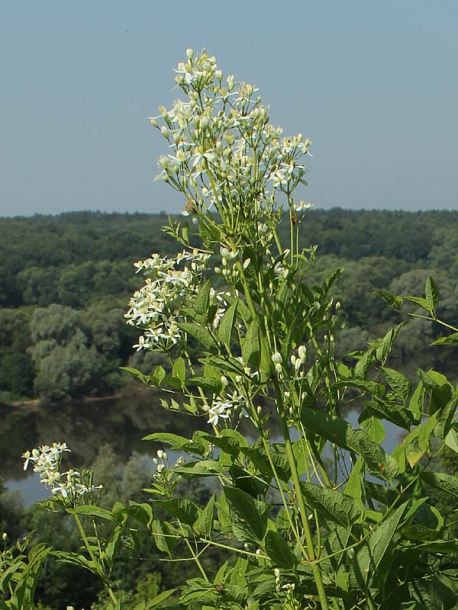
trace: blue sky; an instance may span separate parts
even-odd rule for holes
[[[165,151],[165,142],[149,124],[147,116],[156,115],[159,104],[168,106],[178,93],[173,91],[173,69],[185,56],[185,48],[206,49],[216,57],[225,74],[258,85],[265,104],[270,104],[272,121],[284,128],[286,135],[301,132],[314,142],[305,197],[319,208],[386,209],[424,210],[457,208],[458,109],[458,1],[452,0],[306,0],[267,4],[258,0],[157,2],[152,0],[4,1],[0,3],[1,94],[0,99],[0,215],[24,215],[81,210],[168,212],[180,211],[184,204],[172,190],[153,179],[157,171],[156,158]]]

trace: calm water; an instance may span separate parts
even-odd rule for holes
[[[20,490],[26,505],[48,497],[50,492],[39,482],[39,476],[30,471],[24,472],[21,455],[28,449],[55,442],[66,442],[73,452],[65,455],[66,466],[78,468],[90,467],[97,457],[100,447],[108,445],[113,449],[121,461],[126,462],[134,451],[153,456],[156,448],[151,442],[142,442],[141,438],[152,432],[165,431],[190,437],[195,429],[205,426],[205,418],[198,418],[166,411],[160,404],[159,396],[155,390],[146,391],[142,388],[141,392],[120,398],[70,403],[56,406],[44,406],[29,410],[3,408],[0,412],[0,477],[8,488]],[[387,437],[384,443],[385,450],[391,453],[398,442],[399,427],[387,426]],[[358,412],[350,412],[347,419],[353,426],[357,426]]]
[[[167,412],[160,404],[158,395],[153,389],[149,392],[142,388],[141,392],[126,397],[72,403],[21,410],[4,407],[0,409],[0,477],[8,488],[18,490],[22,493],[26,506],[50,495],[39,481],[39,476],[30,471],[24,472],[22,454],[27,450],[46,444],[50,445],[54,442],[66,442],[73,452],[65,455],[65,462],[67,467],[82,468],[91,466],[97,457],[100,447],[108,445],[114,450],[120,461],[126,462],[133,452],[154,455],[156,449],[151,442],[142,442],[142,437],[153,432],[166,431],[191,437],[193,430],[204,424],[205,419]]]

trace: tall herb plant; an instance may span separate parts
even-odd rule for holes
[[[151,121],[167,141],[170,153],[160,158],[161,178],[184,196],[189,222],[171,221],[166,229],[185,249],[175,260],[155,256],[137,264],[148,280],[133,297],[127,320],[144,330],[137,348],[166,351],[170,358],[170,368],[159,367],[143,381],[171,392],[163,407],[206,417],[212,432],[196,432],[192,439],[154,432],[148,438],[190,455],[188,460],[173,467],[161,463],[152,492],[155,504],[167,510],[171,519],[152,525],[160,549],[171,552],[176,539],[183,539],[202,575],[183,587],[179,607],[238,608],[409,608],[452,607],[454,600],[446,581],[458,549],[455,541],[447,539],[446,519],[428,501],[431,486],[447,490],[454,499],[458,493],[456,476],[431,471],[430,461],[445,445],[458,450],[455,422],[457,390],[437,371],[420,372],[416,387],[402,374],[386,365],[399,325],[364,353],[354,354],[355,366],[337,362],[333,352],[341,323],[330,289],[341,270],[334,271],[320,286],[310,285],[307,279],[316,251],[300,251],[299,232],[308,204],[294,199],[294,191],[304,181],[305,161],[311,142],[300,135],[284,138],[280,129],[270,125],[268,108],[262,104],[255,87],[224,76],[213,57],[187,51],[187,61],[178,65],[176,82],[184,97]],[[218,488],[205,507],[173,495],[179,478],[213,478]],[[214,546],[228,550],[231,558],[214,575],[203,567],[204,554]],[[387,422],[405,434],[392,456],[383,449]],[[287,209],[291,233],[288,244],[281,244],[276,231]],[[354,404],[362,408],[356,428],[344,418]],[[424,303],[436,309],[438,294],[429,292]],[[275,435],[269,430],[269,418],[279,424]],[[245,418],[250,424],[250,438],[243,434]]]
[[[118,534],[129,516],[143,523],[168,561],[179,544],[181,561],[194,561],[198,576],[160,594],[144,607],[155,608],[257,610],[266,609],[418,610],[456,607],[450,579],[456,575],[458,544],[448,533],[456,515],[457,477],[433,470],[433,459],[447,447],[458,453],[456,414],[457,391],[439,371],[420,371],[415,385],[387,362],[400,325],[353,357],[353,366],[338,361],[334,355],[341,321],[330,289],[342,270],[337,270],[317,286],[308,280],[316,250],[300,250],[299,235],[309,204],[294,198],[296,187],[303,185],[310,142],[301,135],[287,137],[269,122],[269,112],[253,86],[225,77],[212,56],[187,51],[187,60],[177,66],[176,84],[183,97],[151,121],[168,143],[168,153],[160,158],[161,178],[184,196],[184,221],[171,220],[165,229],[183,249],[174,259],[157,254],[136,264],[146,283],[132,297],[126,321],[142,330],[136,349],[164,351],[170,362],[147,375],[131,369],[144,382],[164,390],[163,408],[202,418],[208,426],[190,437],[154,432],[145,439],[158,444],[157,471],[150,489],[151,503],[116,506],[112,513],[88,506],[66,508],[76,514],[115,521]],[[207,502],[180,496],[181,481],[201,478],[210,490]],[[89,564],[100,573],[116,607],[122,607],[101,564],[105,547],[92,543]],[[435,488],[450,494],[450,512],[442,515],[428,499]],[[388,425],[404,435],[391,456],[383,447]],[[439,296],[430,280],[421,306],[435,313]],[[281,244],[277,230],[287,211],[290,242]],[[215,571],[207,560],[216,550],[223,559]],[[361,412],[354,426],[345,417],[356,406]],[[107,543],[112,562],[122,538]],[[167,452],[178,452],[180,457],[173,466]],[[382,295],[393,304],[401,304],[393,297]]]

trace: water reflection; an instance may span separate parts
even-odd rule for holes
[[[58,405],[29,408],[0,408],[0,476],[8,488],[20,490],[27,505],[46,497],[48,492],[39,482],[38,475],[23,471],[21,454],[28,449],[55,442],[66,442],[73,452],[65,455],[65,467],[82,468],[93,466],[102,446],[112,447],[120,463],[126,463],[133,452],[152,456],[157,448],[151,442],[142,442],[141,438],[152,432],[170,432],[188,437],[197,429],[208,429],[205,417],[193,417],[185,413],[166,411],[160,403],[161,393],[145,386],[135,387],[121,397],[76,402]],[[399,442],[400,428],[384,422],[387,434],[383,446],[390,454]],[[273,443],[279,434],[275,416],[269,420],[270,437]],[[348,413],[345,418],[355,427],[359,427],[357,422],[359,411],[355,410]],[[248,438],[253,437],[253,430],[246,428],[241,430]]]
[[[24,494],[24,501],[28,504],[42,498],[46,491],[38,482],[37,476],[23,470],[21,455],[28,449],[55,442],[66,442],[73,452],[65,456],[68,467],[81,468],[92,466],[101,446],[111,446],[121,462],[126,462],[133,452],[152,455],[154,451],[152,444],[141,440],[148,433],[162,431],[172,432],[188,437],[197,429],[205,426],[206,418],[166,411],[160,404],[160,394],[155,390],[142,387],[120,397],[97,400],[89,400],[58,405],[45,405],[33,408],[15,408],[1,407],[0,412],[0,477],[10,489],[18,489]]]

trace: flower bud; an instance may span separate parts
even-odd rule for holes
[[[280,353],[279,352],[275,352],[271,357],[272,361],[277,364],[281,364],[282,362],[282,357]]]
[[[306,348],[304,345],[300,345],[298,348],[298,355],[300,359],[300,361],[304,364],[306,360]]]
[[[194,53],[193,49],[188,48],[186,51],[186,55],[189,60],[193,59]]]

